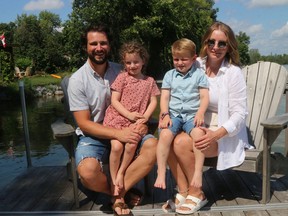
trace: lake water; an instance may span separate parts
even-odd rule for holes
[[[64,149],[53,137],[50,124],[59,117],[63,116],[63,106],[60,101],[60,98],[52,97],[50,98],[38,98],[35,102],[31,103],[26,102],[28,127],[30,140],[31,156],[32,166],[46,166],[65,165],[68,160],[68,155]],[[25,137],[23,127],[22,118],[21,103],[16,104],[12,104],[8,101],[0,102],[0,174],[1,178],[0,183],[0,189],[22,172],[26,170],[28,165],[27,163],[25,147]]]
[[[32,166],[49,166],[66,165],[69,156],[62,146],[53,137],[50,124],[63,115],[63,106],[60,101],[61,97],[51,97],[49,98],[38,98],[35,102],[26,104],[31,153]],[[0,190],[22,172],[27,169],[27,164],[25,146],[25,139],[22,120],[21,103],[15,104],[10,104],[8,101],[0,103],[0,179]],[[277,152],[284,153],[284,147],[283,145],[285,138],[283,130],[282,132],[275,142],[272,147],[272,151]],[[283,96],[278,109],[277,114],[281,114],[285,113],[285,94]],[[288,69],[288,65],[284,66]]]

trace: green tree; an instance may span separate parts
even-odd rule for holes
[[[39,13],[39,18],[33,14],[28,16],[25,14],[17,17],[16,23],[16,27],[14,39],[15,43],[20,44],[20,48],[15,53],[17,58],[30,58],[32,62],[32,67],[33,71],[43,71],[49,73],[55,73],[65,66],[66,62],[64,55],[63,45],[62,34],[59,30],[61,26],[61,21],[58,15],[45,11]]]
[[[250,64],[252,64],[258,62],[261,58],[261,56],[258,49],[250,49],[249,52],[250,60]]]
[[[249,50],[250,38],[251,37],[247,36],[245,32],[241,32],[241,30],[237,36],[236,34],[236,38],[238,42],[238,46],[240,58],[240,61],[242,65],[248,65],[250,62]]]
[[[199,52],[201,38],[204,32],[211,23],[215,20],[217,10],[212,8],[215,1],[209,0],[197,0],[193,1],[189,0],[120,0],[116,1],[96,0],[75,0],[73,3],[73,10],[70,17],[70,20],[65,23],[63,34],[64,34],[66,52],[70,59],[71,64],[78,67],[86,60],[86,55],[81,53],[80,34],[86,26],[95,23],[102,22],[109,26],[113,35],[112,52],[111,59],[118,62],[118,50],[122,43],[129,40],[138,40],[145,44],[150,54],[150,59],[148,67],[148,74],[156,78],[162,78],[165,71],[171,68],[171,56],[170,51],[172,43],[177,39],[184,37],[192,39],[197,46]]]

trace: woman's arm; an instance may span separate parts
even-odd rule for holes
[[[226,78],[226,83],[225,83],[228,93],[228,98],[227,105],[223,102],[223,98],[220,104],[220,98],[219,101],[219,108],[218,108],[220,116],[227,116],[228,113],[228,119],[222,122],[220,122],[222,127],[224,127],[227,131],[229,136],[235,136],[245,124],[247,113],[248,115],[247,108],[247,98],[246,83],[240,68],[234,66],[225,74]]]
[[[80,111],[75,111],[74,110],[73,115],[79,127],[83,132],[84,134],[88,134],[97,137],[105,139],[116,139],[122,142],[127,143],[132,143],[137,144],[141,136],[137,129],[134,130],[129,128],[124,128],[121,130],[113,128],[103,126],[102,124],[91,121],[90,116],[90,111],[88,110],[82,110]]]

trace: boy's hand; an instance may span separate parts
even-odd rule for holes
[[[197,112],[194,119],[194,125],[197,127],[203,126],[204,124],[204,114],[202,113]]]
[[[165,128],[169,128],[167,127],[172,126],[172,122],[169,115],[167,115],[162,119],[160,119],[159,123],[158,128],[162,129]]]

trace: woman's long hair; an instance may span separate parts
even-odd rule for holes
[[[207,42],[210,38],[213,32],[213,31],[218,30],[222,31],[226,36],[227,38],[228,50],[225,57],[228,62],[237,66],[240,66],[240,59],[238,49],[238,44],[235,35],[233,31],[229,26],[224,23],[220,22],[215,22],[210,26],[202,38],[202,46],[200,52],[200,57],[203,58],[207,56],[207,50],[208,46]]]

